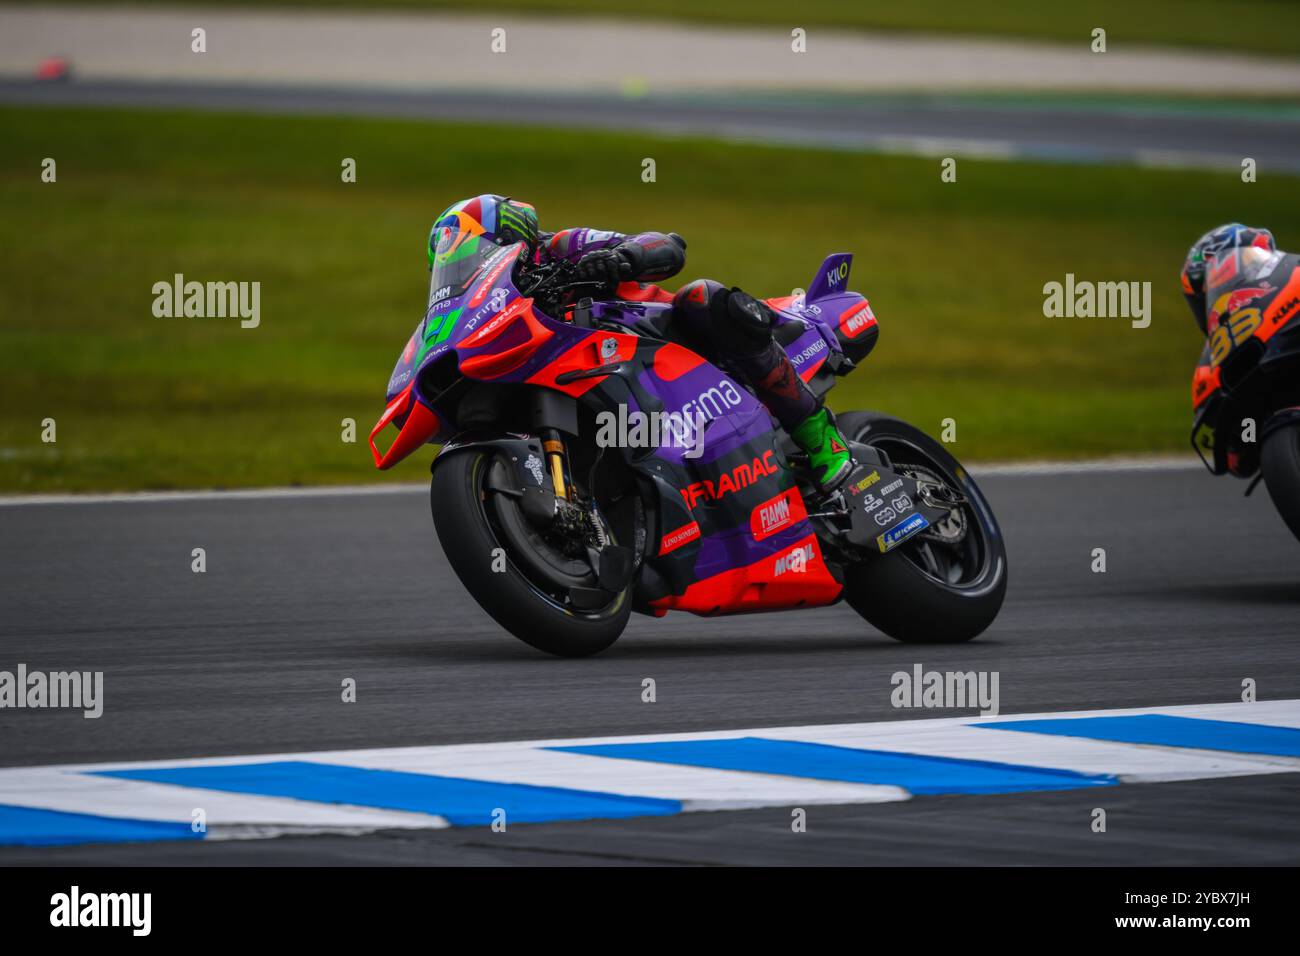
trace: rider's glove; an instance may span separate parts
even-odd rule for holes
[[[631,276],[631,264],[621,252],[615,249],[603,249],[589,252],[578,261],[576,268],[578,277],[584,281],[601,282],[611,287],[616,286],[622,280]]]

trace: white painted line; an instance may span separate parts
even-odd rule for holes
[[[36,768],[0,770],[0,804],[115,818],[161,821],[191,825],[195,809],[203,809],[210,838],[246,838],[246,830],[286,832],[368,832],[383,828],[440,829],[449,825],[441,816],[184,787]]]
[[[427,482],[396,482],[391,484],[256,488],[252,489],[14,495],[0,496],[0,507],[94,504],[116,504],[343,497],[427,493],[429,486]],[[975,477],[993,476],[1048,476],[1087,473],[1196,470],[1205,468],[1196,458],[1183,456],[1152,456],[1073,461],[1044,461],[973,463],[966,466]]]
[[[593,793],[676,801],[685,813],[820,804],[863,804],[907,800],[911,795],[904,786],[853,783],[773,772],[726,770],[610,755],[564,752],[544,748],[596,744],[735,739],[749,737],[1111,776],[1126,784],[1300,772],[1300,758],[1119,742],[980,726],[993,721],[1156,714],[1300,729],[1300,700],[974,717],[970,716],[760,729],[262,755],[0,770],[0,804],[124,819],[190,823],[196,807],[205,810],[209,839],[248,839],[289,834],[370,832],[386,828],[440,829],[450,824],[443,816],[239,793],[97,775],[96,770],[226,766],[295,761],[512,785],[557,788]]]
[[[1300,771],[1300,759],[1294,758],[1136,745],[1090,739],[1028,733],[964,725],[930,726],[935,721],[902,721],[883,726],[864,725],[811,730],[762,733],[765,738],[806,741],[856,749],[884,750],[955,759],[974,759],[1091,774],[1112,774],[1132,784]]]
[[[386,484],[301,487],[277,487],[242,489],[177,491],[46,494],[0,496],[0,506],[157,503],[207,501],[225,501],[363,496],[428,493],[429,483],[396,482]]]
[[[1188,471],[1205,470],[1205,466],[1195,456],[1158,456],[1126,457],[1073,461],[1044,461],[972,463],[966,466],[970,472],[977,477],[991,476],[1010,477],[1044,475],[1050,476],[1090,473],[1113,473],[1143,471]]]
[[[847,783],[788,777],[757,777],[752,773],[618,759],[517,746],[507,749],[500,748],[473,750],[434,747],[409,752],[362,752],[347,756],[313,760],[362,768],[459,777],[502,783],[565,788],[680,801],[685,811],[755,808],[801,804],[839,804],[890,802],[910,798],[906,791],[896,786]]]
[[[801,725],[674,733],[541,739],[482,743],[225,756],[60,765],[37,768],[0,769],[0,781],[7,774],[36,769],[79,772],[137,769],[232,766],[258,762],[305,761],[381,766],[396,765],[378,762],[422,759],[432,754],[473,761],[480,754],[550,747],[568,747],[602,744],[719,740],[755,736],[789,739],[812,739],[825,733],[870,734],[880,733],[905,735],[919,730],[974,726],[984,722],[1105,716],[1110,717],[1157,714],[1300,728],[1300,699],[1248,703],[1236,702],[1213,704],[1154,706],[1102,710],[1003,714],[985,719],[972,715],[879,721],[853,724]],[[966,754],[976,760],[978,755]]]

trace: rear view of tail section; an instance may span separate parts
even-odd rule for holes
[[[826,258],[811,282],[805,296],[805,302],[811,303],[827,297],[845,292],[848,288],[847,284],[852,261],[852,254],[844,253],[835,253]]]

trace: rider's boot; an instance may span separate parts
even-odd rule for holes
[[[759,398],[809,458],[817,485],[822,492],[833,491],[851,472],[853,464],[845,437],[835,425],[833,417],[798,375],[786,351],[771,337],[770,312],[767,307],[739,289],[732,289],[727,304],[734,318],[757,323],[760,318],[768,320],[765,330],[764,343],[755,351],[745,354],[733,354],[730,359],[740,373],[754,388]]]
[[[790,431],[792,438],[808,455],[819,488],[824,492],[831,492],[848,477],[853,467],[853,461],[845,437],[836,425],[830,410],[823,406]]]

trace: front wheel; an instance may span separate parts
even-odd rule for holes
[[[887,555],[875,556],[848,569],[844,600],[871,624],[889,636],[906,643],[939,644],[966,642],[983,632],[995,618],[1003,604],[1007,582],[1007,562],[1002,535],[986,498],[958,461],[939,442],[905,422],[873,412],[847,412],[836,419],[847,438],[883,452],[895,470],[931,484],[942,484],[959,493],[966,501],[952,509],[947,519],[937,523]]]
[[[482,608],[515,637],[538,649],[557,656],[578,657],[598,653],[613,643],[623,632],[632,610],[629,589],[602,596],[589,563],[552,532],[534,527],[511,495],[492,490],[510,486],[509,470],[500,454],[489,448],[471,448],[450,455],[435,466],[431,489],[433,518],[438,537],[457,576]],[[612,542],[612,530],[604,529]]]
[[[1295,537],[1300,540],[1300,425],[1288,425],[1273,432],[1266,438],[1261,451],[1261,469],[1264,481],[1275,507]]]

